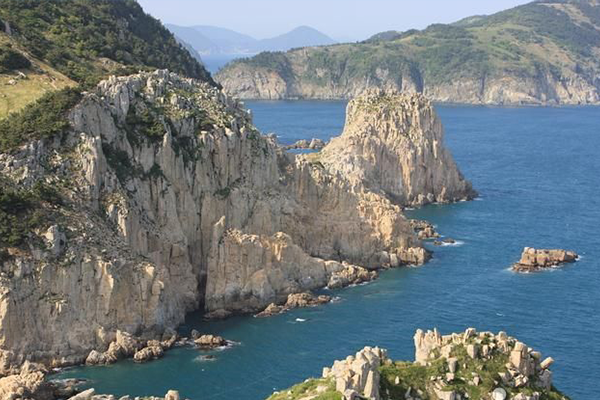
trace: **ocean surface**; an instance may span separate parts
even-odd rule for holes
[[[333,292],[340,301],[315,308],[297,310],[271,318],[236,317],[222,322],[204,323],[198,315],[190,315],[182,333],[193,328],[240,342],[230,349],[214,352],[216,361],[200,361],[200,351],[185,347],[168,352],[162,360],[140,365],[127,361],[110,366],[68,369],[59,378],[76,377],[90,379],[86,387],[95,387],[98,392],[119,395],[162,395],[173,387],[192,400],[223,399],[257,400],[321,372],[322,368],[370,344],[387,348],[394,359],[414,360],[413,334],[415,330],[437,328],[446,334],[473,326],[480,330],[505,331],[556,360],[553,370],[555,386],[576,400],[597,400],[600,377],[600,207],[600,108],[505,108],[437,106],[446,130],[446,141],[464,174],[471,180],[481,196],[477,200],[449,205],[434,205],[411,211],[409,216],[433,221],[440,233],[459,241],[457,246],[434,248],[434,259],[424,267],[385,271],[377,282]],[[276,132],[283,143],[291,143],[302,138],[328,138],[341,132],[344,121],[345,102],[246,102],[263,133]],[[525,247],[573,249],[582,256],[579,262],[561,269],[526,275],[514,274],[508,269]]]

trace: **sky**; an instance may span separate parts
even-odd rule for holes
[[[145,10],[163,22],[186,26],[195,25],[212,25],[231,29],[261,39],[282,34],[298,26],[307,25],[317,29],[337,40],[363,40],[376,33],[388,30],[396,30],[421,29],[433,23],[450,23],[471,15],[489,14],[529,2],[531,0],[138,0]]]

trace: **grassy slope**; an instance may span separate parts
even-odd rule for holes
[[[446,83],[464,77],[479,79],[486,76],[509,74],[520,76],[534,76],[542,70],[557,74],[566,69],[589,76],[600,68],[600,8],[595,0],[551,0],[531,3],[487,17],[471,18],[452,25],[435,24],[422,31],[411,31],[404,33],[386,32],[362,43],[300,49],[269,55],[262,54],[251,59],[231,63],[230,68],[247,64],[257,67],[282,71],[282,66],[288,66],[284,73],[290,74],[291,66],[295,66],[295,78],[318,84],[332,81],[339,82],[376,75],[378,69],[400,70],[418,77],[428,84]]]
[[[144,13],[141,7],[134,0],[0,0],[0,28],[4,29],[4,22],[8,22],[12,31],[11,37],[0,32],[0,45],[8,44],[22,52],[33,63],[33,67],[25,72],[29,79],[20,81],[15,86],[6,84],[17,75],[13,70],[0,75],[0,86],[2,90],[0,100],[0,118],[4,117],[11,111],[17,110],[52,89],[59,89],[76,83],[85,88],[95,85],[99,80],[113,74],[123,74],[135,72],[141,69],[166,68],[186,76],[213,82],[208,72],[177,42],[173,36],[159,21]]]
[[[36,100],[49,92],[69,87],[77,86],[75,82],[43,62],[29,56],[32,65],[28,68],[0,73],[0,119],[6,117],[9,113],[19,111],[28,104]],[[26,54],[16,41],[4,33],[0,33],[0,47],[5,46],[15,49]],[[18,79],[17,71],[24,73],[27,79]]]

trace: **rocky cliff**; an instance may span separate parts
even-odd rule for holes
[[[320,152],[319,159],[328,170],[338,172],[352,182],[362,184],[374,192],[381,193],[395,200],[395,202],[404,206],[422,205],[427,203],[455,201],[472,198],[475,194],[470,184],[459,171],[450,153],[443,145],[443,127],[431,103],[422,95],[399,94],[375,89],[353,100],[348,104],[345,128],[341,136],[335,138]]]
[[[600,5],[597,1],[550,0],[537,1],[489,16],[469,18],[451,25],[435,24],[422,31],[388,32],[359,43],[294,49],[284,53],[263,53],[252,58],[233,62],[217,73],[216,78],[232,96],[251,99],[351,99],[369,88],[423,93],[433,101],[476,104],[600,104],[599,58],[600,50]]]
[[[0,219],[10,222],[0,230],[0,325],[1,373],[16,372],[26,360],[54,367],[83,362],[92,349],[104,353],[120,331],[154,340],[183,321],[184,315],[191,310],[249,312],[286,299],[289,294],[321,287],[357,272],[355,265],[373,269],[426,262],[427,256],[396,199],[347,176],[336,167],[287,153],[253,127],[248,111],[209,84],[160,70],[104,80],[94,90],[69,98],[64,116],[59,106],[25,110],[49,126],[35,134],[26,130],[27,113],[10,126],[27,134],[4,142],[0,160]],[[436,175],[440,163],[454,172],[450,158],[432,158],[433,165],[411,165],[425,176]],[[412,107],[408,114],[432,117],[426,102],[397,103],[397,107]],[[406,190],[416,199],[428,197],[429,185]],[[435,199],[451,200],[460,187],[435,192]],[[429,139],[412,143],[410,151],[429,152],[417,146],[430,146]],[[380,166],[397,170],[391,158]],[[412,168],[407,158],[402,168]],[[410,186],[422,180],[407,181]],[[415,131],[428,126],[416,125]],[[384,130],[372,134],[386,135]]]
[[[569,399],[553,387],[550,367],[555,361],[550,357],[543,359],[541,354],[503,332],[496,334],[489,332],[478,332],[471,327],[463,333],[454,333],[450,335],[441,335],[437,330],[425,332],[418,330],[414,336],[415,350],[415,362],[391,361],[385,349],[368,347],[323,369],[322,378],[310,379],[297,386],[274,393],[268,400],[332,399],[349,400],[362,399],[377,400],[424,399],[439,400],[482,399],[501,400],[509,399],[522,400],[537,400],[541,399],[564,400]]]

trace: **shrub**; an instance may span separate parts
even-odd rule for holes
[[[64,132],[69,128],[69,122],[66,115],[69,110],[76,105],[81,98],[81,92],[77,89],[67,88],[58,91],[47,93],[35,102],[29,105],[17,113],[9,115],[8,117],[0,121],[0,152],[9,152],[13,151],[20,146],[33,140],[45,138],[49,138]]]
[[[12,49],[8,47],[2,46],[0,49],[0,73],[9,72],[18,69],[23,69],[31,67],[31,62],[24,56],[19,52]]]

